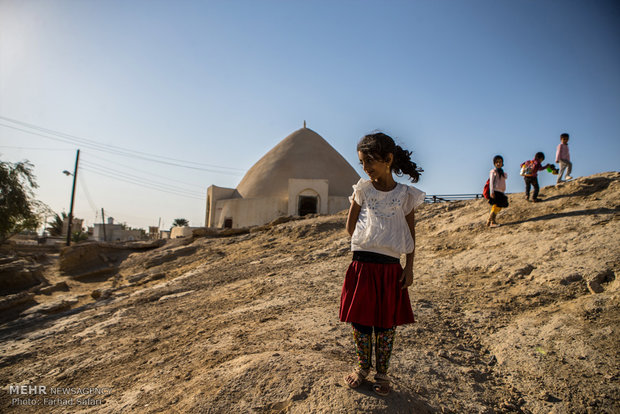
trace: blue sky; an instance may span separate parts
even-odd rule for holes
[[[373,130],[383,130],[414,153],[414,159],[426,170],[417,186],[430,194],[481,192],[495,153],[505,156],[509,192],[523,192],[519,164],[541,150],[552,163],[561,132],[571,133],[570,147],[575,177],[619,169],[620,145],[620,4],[615,1],[530,0],[352,1],[141,1],[0,0],[0,159],[8,161],[31,160],[40,185],[36,196],[57,212],[68,211],[72,179],[61,172],[73,169],[76,148],[82,149],[75,213],[89,224],[100,220],[100,209],[133,227],[170,226],[175,218],[184,217],[194,226],[204,225],[206,187],[212,184],[235,188],[246,170],[282,139],[302,126],[304,120],[335,147],[360,173],[355,146],[360,137]],[[153,154],[166,164],[118,155],[119,148],[134,154]],[[541,185],[551,185],[555,177],[542,173]],[[181,164],[202,169],[188,169],[169,164]],[[90,140],[77,146],[76,138]]]

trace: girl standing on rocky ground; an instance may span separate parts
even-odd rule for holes
[[[497,215],[502,208],[508,207],[508,197],[505,195],[507,174],[503,170],[503,157],[500,155],[496,155],[493,159],[493,163],[495,168],[490,171],[489,186],[489,203],[492,207],[489,217],[487,221],[487,226],[492,227],[496,227],[500,226],[496,222]]]
[[[375,366],[376,372],[373,389],[378,395],[385,396],[390,393],[390,382],[387,373],[395,335],[395,326],[412,323],[414,319],[407,288],[412,284],[415,242],[415,220],[414,209],[424,201],[425,193],[413,187],[395,182],[392,174],[411,176],[412,182],[417,182],[422,171],[411,159],[411,152],[396,145],[391,137],[381,132],[364,136],[357,145],[359,160],[370,179],[362,179],[355,185],[347,220],[346,229],[352,237],[351,244],[353,259],[346,274],[341,293],[340,321],[352,323],[357,366],[344,380],[352,388],[358,388],[368,375],[372,365],[373,335],[374,329]],[[400,264],[400,256],[406,253],[406,262],[404,270]]]

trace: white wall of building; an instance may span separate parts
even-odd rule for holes
[[[191,237],[193,234],[193,229],[197,228],[195,227],[191,227],[187,226],[179,227],[178,226],[172,228],[170,234],[170,238],[174,239],[179,238]]]
[[[212,200],[208,209],[207,213],[209,227],[224,228],[227,219],[232,219],[232,228],[247,227],[266,224],[279,217],[286,216],[299,216],[299,196],[312,196],[318,198],[318,214],[335,214],[350,207],[349,197],[329,196],[329,181],[324,179],[289,179],[288,199],[271,197],[247,199],[239,198],[217,199],[216,197],[234,194],[234,189],[218,188],[214,186],[209,187],[209,195]],[[183,233],[175,233],[175,228],[172,228],[171,238],[182,237],[188,237]],[[183,232],[180,227],[176,232]]]
[[[236,189],[230,188],[219,187],[214,185],[210,185],[207,190],[207,199],[206,208],[205,227],[218,227],[216,223],[217,222],[220,211],[218,211],[217,204],[219,200],[235,199]]]
[[[288,204],[286,199],[272,198],[265,198],[243,199],[240,198],[236,199],[220,200],[216,202],[216,209],[217,209],[214,227],[223,228],[225,224],[225,220],[228,218],[232,219],[232,228],[239,228],[265,224],[279,217],[287,215],[288,209]]]
[[[344,210],[348,210],[350,207],[351,202],[350,202],[348,197],[330,196],[329,199],[329,203],[328,214],[335,214],[340,212]]]
[[[142,240],[144,236],[144,232],[141,230],[129,230],[117,229],[112,232],[112,238],[108,241],[127,241]]]
[[[99,241],[113,241],[117,240],[113,236],[113,232],[122,230],[122,225],[118,224],[105,224],[105,240],[104,237],[104,225],[101,223],[95,223],[93,231],[93,239]]]

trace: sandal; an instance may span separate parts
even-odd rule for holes
[[[372,386],[375,393],[381,396],[388,396],[391,390],[389,377],[385,374],[377,373],[374,378],[376,383]]]
[[[364,370],[358,367],[355,370],[344,378],[345,381],[348,386],[353,389],[359,387],[363,383],[364,379],[368,376],[369,372],[368,370]]]

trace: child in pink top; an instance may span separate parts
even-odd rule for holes
[[[561,142],[558,146],[556,152],[556,157],[555,162],[559,163],[560,167],[558,176],[557,183],[560,183],[564,181],[562,178],[565,170],[566,170],[566,179],[571,181],[572,163],[570,160],[570,156],[568,144],[569,136],[568,132],[561,134]]]

